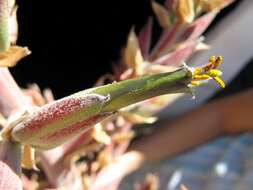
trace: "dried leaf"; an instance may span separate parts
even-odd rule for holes
[[[126,70],[124,69],[127,69],[123,62],[125,61],[123,60],[119,63],[121,64],[112,64],[112,71],[114,78],[115,76],[115,81],[120,81],[121,74]],[[122,50],[122,55],[124,54],[124,50]]]
[[[17,39],[18,35],[18,28],[17,15],[17,11],[18,7],[15,4],[15,0],[10,0],[10,7],[12,7],[10,14],[9,23],[9,30],[10,40],[11,44],[16,44]]]
[[[177,17],[181,23],[191,23],[194,19],[195,15],[194,10],[194,0],[178,0],[178,2],[176,10]]]
[[[100,170],[96,177],[95,181],[93,183],[90,187],[89,190],[100,190],[105,189],[112,190],[116,190],[121,180],[125,174],[124,168],[125,166],[120,163],[113,163],[109,165]],[[115,175],[115,170],[116,172],[117,175]]]
[[[87,131],[83,133],[69,142],[65,143],[63,146],[62,158],[63,157],[64,157],[68,155],[73,154],[75,152],[77,152],[88,144],[92,141],[92,132],[94,129],[92,128]]]
[[[31,179],[30,179],[24,175],[22,175],[23,188],[26,190],[38,190],[40,186],[39,185],[38,178],[36,176],[32,176]]]
[[[122,143],[126,141],[128,141],[134,138],[135,134],[134,131],[130,131],[126,132],[122,132],[116,133],[112,136],[113,141],[117,143]]]
[[[135,74],[137,75],[141,75],[142,72],[141,67],[144,60],[143,59],[142,54],[141,56],[141,51],[139,47],[138,39],[134,31],[134,29],[131,29],[130,33],[128,37],[127,44],[123,54],[123,61],[125,65],[129,68],[132,68]]]
[[[178,36],[180,33],[181,28],[181,24],[178,23],[174,25],[173,26],[170,30],[164,30],[160,38],[155,46],[151,52],[149,59],[150,62],[152,62],[156,59],[162,54],[165,52],[163,51],[168,51],[176,40]]]
[[[156,117],[147,117],[136,113],[126,112],[120,111],[119,113],[128,121],[132,123],[133,124],[144,124],[142,123],[151,124],[153,123],[158,120],[157,119]]]
[[[165,7],[154,1],[150,2],[152,3],[152,7],[154,12],[161,27],[165,29],[169,28],[171,25],[169,17],[169,13],[167,9]]]
[[[17,62],[31,53],[26,47],[12,46],[7,51],[3,52],[0,53],[0,67],[11,67],[15,66]]]
[[[210,46],[208,44],[201,42],[199,43],[198,43],[195,49],[197,50],[195,51],[209,50],[210,48]]]
[[[48,88],[47,88],[43,90],[43,95],[47,103],[50,103],[54,101],[55,100],[52,90]]]
[[[0,129],[4,127],[7,123],[7,121],[1,113],[0,114]]]
[[[212,11],[216,9],[221,9],[227,6],[236,0],[198,0],[198,6],[200,6],[203,11],[207,12]]]
[[[95,86],[100,86],[106,84],[107,79],[108,81],[112,82],[116,79],[115,78],[112,74],[106,73],[108,74],[103,75],[96,81]]]
[[[148,58],[151,43],[152,33],[153,20],[151,16],[148,20],[148,21],[144,27],[143,27],[138,36],[139,43],[142,54],[145,60]]]
[[[145,72],[143,73],[148,74],[156,74],[160,73],[171,72],[175,71],[180,67],[163,65],[154,64],[150,64],[149,66],[145,68]]]
[[[98,156],[97,160],[99,164],[100,168],[102,168],[106,166],[112,162],[112,155],[110,154],[105,150],[104,150],[100,152]]]
[[[111,143],[111,139],[109,135],[105,132],[100,124],[97,124],[94,128],[94,130],[92,132],[92,136],[97,142],[102,143],[107,145]]]
[[[144,105],[140,105],[136,111],[144,115],[154,115],[154,114],[159,112],[171,103],[173,102],[181,96],[184,94],[168,94],[170,95],[165,95],[157,97],[152,98],[142,103]]]
[[[135,190],[158,190],[159,186],[159,178],[155,175],[151,174],[147,174],[149,175],[146,175],[144,181],[141,183],[135,185]]]
[[[178,49],[177,49],[171,53],[168,54],[161,57],[155,61],[155,64],[163,65],[174,66],[178,67],[183,64],[181,63],[183,62],[191,56],[189,55],[192,55],[196,49],[196,48],[199,43],[198,41],[192,41],[185,43],[178,47]]]
[[[131,68],[127,69],[126,69],[120,76],[119,80],[122,81],[128,79],[130,79],[134,77],[134,70]]]
[[[31,169],[38,170],[36,166],[35,157],[35,150],[28,145],[24,145],[23,147],[22,158],[22,167],[26,169]]]
[[[24,89],[23,91],[26,96],[31,104],[32,105],[41,106],[45,104],[46,104],[46,102],[44,98],[41,93],[40,89],[37,84],[31,84],[33,85],[29,85],[28,89]]]
[[[198,38],[207,28],[213,20],[217,14],[218,13],[215,9],[214,11],[208,13],[200,17],[193,22],[191,24],[186,30],[183,35],[183,40],[192,40]]]
[[[82,178],[83,180],[83,188],[85,189],[89,189],[89,188],[91,185],[91,180],[89,175],[85,174],[84,174]]]
[[[164,5],[166,8],[172,11],[174,11],[175,10],[178,3],[178,0],[165,0]]]

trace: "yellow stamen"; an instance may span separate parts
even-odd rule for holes
[[[206,73],[208,76],[213,77],[221,76],[222,75],[222,71],[221,71],[217,69],[212,69]]]
[[[223,61],[222,56],[218,56],[215,61],[214,64],[215,69],[216,68],[221,65],[222,61]]]
[[[198,75],[202,74],[202,68],[195,68],[193,75]]]
[[[193,80],[196,81],[206,80],[210,78],[210,76],[206,74],[201,74],[203,75],[195,75],[193,76]]]
[[[219,77],[214,77],[213,79],[222,87],[220,88],[225,88],[225,84],[223,80]]]
[[[212,78],[214,80],[223,88],[225,87],[225,83],[224,82],[220,77],[222,74],[222,72],[220,70],[216,69],[222,62],[222,57],[220,56],[214,57],[216,56],[212,56],[209,58],[209,62],[205,66],[197,68],[193,71],[192,82],[190,83],[194,86],[197,86],[201,84],[201,81],[207,80]]]
[[[215,62],[216,58],[215,56],[211,56],[209,59],[209,62],[212,62],[210,63]]]
[[[209,60],[208,64],[203,67],[202,66],[203,73],[205,73],[211,70],[212,69],[216,69],[222,62],[222,58],[223,57],[219,56],[216,58],[215,56],[211,56],[209,59]]]

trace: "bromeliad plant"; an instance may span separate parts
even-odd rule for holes
[[[99,79],[95,87],[79,92],[59,100],[54,100],[52,93],[49,89],[42,91],[35,84],[26,89],[21,89],[15,82],[7,68],[13,66],[21,59],[31,53],[28,49],[14,45],[17,37],[16,7],[14,0],[0,0],[0,124],[2,128],[1,133],[0,162],[0,190],[23,189],[27,190],[48,188],[81,190],[82,189],[96,190],[103,189],[116,189],[120,179],[107,179],[114,168],[110,166],[119,156],[123,155],[135,134],[132,128],[135,124],[155,122],[154,114],[164,108],[171,101],[171,96],[166,94],[192,93],[193,89],[211,79],[215,80],[223,88],[224,84],[220,77],[222,73],[217,68],[222,62],[221,56],[211,57],[206,65],[196,68],[191,68],[183,62],[197,50],[202,50],[208,47],[200,36],[210,23],[221,8],[232,2],[228,0],[211,1],[207,0],[167,0],[164,6],[152,1],[152,7],[163,30],[160,38],[151,51],[150,49],[153,21],[150,17],[147,23],[137,36],[132,28],[126,46],[122,51],[122,57],[118,64],[113,66],[113,74],[107,74]],[[21,171],[21,167],[30,170]],[[113,83],[105,84],[108,80]]]

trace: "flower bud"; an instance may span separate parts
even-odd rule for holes
[[[13,140],[27,144],[36,147],[44,149],[52,148],[63,143],[68,140],[72,137],[86,130],[109,115],[111,113],[100,113],[101,109],[105,102],[109,101],[109,96],[103,96],[96,94],[85,94],[79,97],[71,96],[67,97],[51,103],[44,106],[40,108],[36,111],[29,117],[22,122],[13,129],[11,133]]]

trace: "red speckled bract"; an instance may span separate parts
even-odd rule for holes
[[[47,136],[42,137],[35,143],[30,145],[36,146],[34,147],[39,147],[43,149],[48,149],[56,146],[66,141],[66,139],[69,139],[74,136],[89,130],[89,129],[97,123],[101,121],[112,114],[112,113],[107,112],[109,113],[99,114],[97,115],[85,120],[81,121],[69,126],[66,126],[66,127],[51,134]]]
[[[103,96],[95,94],[87,94],[82,96],[78,97],[71,96],[54,102],[50,104],[44,106],[40,108],[36,111],[29,117],[23,122],[15,127],[12,131],[12,135],[14,140],[27,143],[29,144],[35,142],[48,138],[52,136],[56,136],[56,134],[60,135],[72,136],[71,133],[75,133],[78,127],[80,131],[86,125],[91,123],[97,120],[95,118],[99,117],[99,113],[101,109],[105,102],[109,100],[108,96]]]

